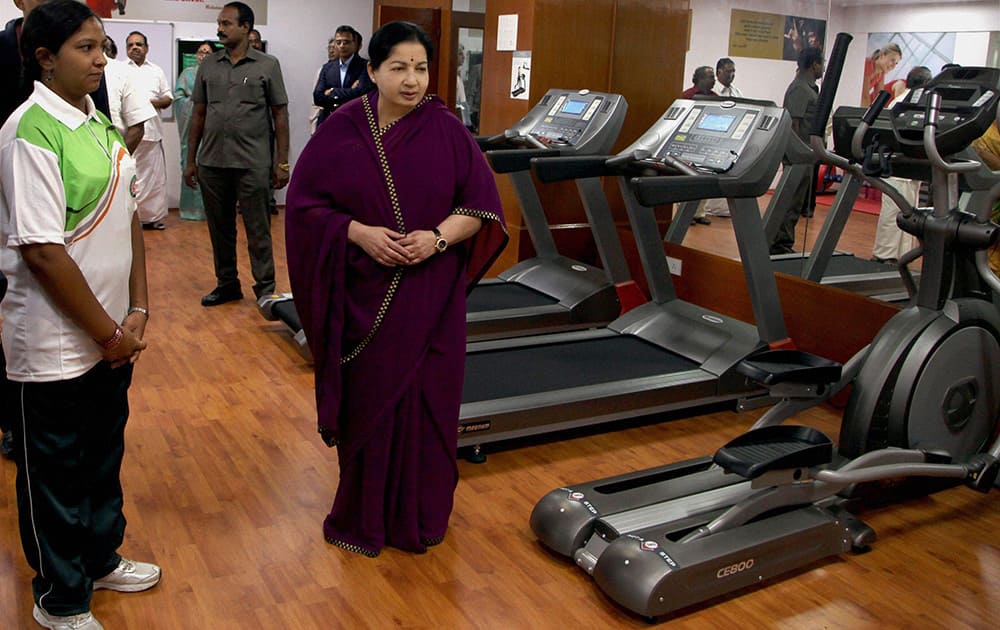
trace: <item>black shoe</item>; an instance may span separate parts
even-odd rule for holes
[[[870,259],[874,262],[877,262],[883,264],[896,266],[898,264],[898,260],[895,258],[882,258],[875,256]]]
[[[796,253],[792,247],[785,245],[779,246],[772,246],[769,251],[770,256],[791,254]]]
[[[207,307],[216,306],[228,302],[241,300],[243,296],[242,292],[239,286],[233,287],[218,287],[208,294],[202,297],[201,302],[202,306]]]
[[[158,221],[155,222],[145,223],[142,224],[142,230],[154,230],[161,231],[166,229],[165,223]]]
[[[801,216],[807,218],[812,218],[814,215],[814,210],[810,209],[806,210],[801,213]]]
[[[699,217],[695,217],[690,224],[695,225],[693,224],[709,225],[711,224],[711,220],[704,216]]]
[[[0,439],[0,455],[8,459],[13,459],[13,451],[14,447],[13,440],[13,433],[10,431],[5,431]]]

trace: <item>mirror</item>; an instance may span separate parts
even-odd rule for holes
[[[455,109],[465,125],[473,134],[478,133],[482,74],[484,29],[462,27],[458,29],[457,51],[455,58],[456,79],[455,88]]]

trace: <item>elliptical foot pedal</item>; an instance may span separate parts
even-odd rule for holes
[[[727,472],[737,474],[747,479],[753,479],[768,471],[813,467],[832,461],[833,448],[832,441],[823,433],[810,427],[781,425],[765,427],[747,432],[731,441],[717,451],[713,459],[714,463]]]
[[[825,385],[835,383],[841,379],[841,364],[831,360],[798,350],[778,349],[758,352],[741,361],[736,367],[737,372],[759,384],[769,386],[785,383]]]

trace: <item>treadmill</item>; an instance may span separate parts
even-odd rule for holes
[[[619,316],[622,312],[645,301],[630,276],[615,224],[598,177],[578,179],[576,184],[597,248],[603,269],[568,258],[559,254],[531,174],[531,159],[578,155],[607,154],[616,141],[625,117],[627,105],[623,96],[585,90],[550,89],[524,118],[499,135],[477,138],[494,172],[510,177],[536,255],[477,284],[467,296],[467,339],[471,342],[533,334],[602,326]]]
[[[780,162],[784,139],[791,122],[784,110],[764,101],[703,102],[679,99],[636,141],[618,156],[576,156],[535,160],[532,167],[542,181],[616,175],[653,299],[613,321],[606,328],[565,332],[469,344],[459,427],[459,448],[472,447],[476,455],[483,444],[724,401],[750,399],[765,391],[734,371],[736,364],[758,349],[785,345],[788,339],[755,197],[767,190]],[[709,197],[729,197],[734,208],[733,219],[756,323],[756,327],[679,299],[673,286],[652,208],[656,205]]]
[[[909,298],[904,281],[895,265],[882,263],[841,251],[836,248],[861,189],[862,181],[847,173],[839,187],[833,203],[811,252],[772,255],[773,270],[885,301],[896,301]],[[764,230],[770,244],[783,221],[786,209],[793,201],[796,190],[803,180],[812,179],[815,156],[806,143],[793,133],[787,137],[781,176],[764,214]],[[668,229],[664,241],[677,244],[682,243],[699,202],[687,202],[681,205],[674,220]],[[859,112],[852,120],[860,119]]]
[[[646,299],[631,278],[612,215],[598,177],[576,180],[603,269],[559,255],[530,172],[532,158],[608,153],[618,137],[628,107],[623,96],[584,90],[550,89],[527,115],[500,135],[476,138],[495,172],[509,174],[537,256],[523,261],[491,279],[480,281],[467,296],[467,334],[469,342],[515,336],[602,326]],[[291,293],[263,296],[258,302],[259,310],[268,321],[281,321],[287,326],[300,353],[308,360],[312,359]]]
[[[836,249],[857,198],[861,191],[862,180],[847,172],[840,185],[811,252],[783,254],[772,256],[775,270],[884,301],[901,301],[909,297],[899,271],[895,265],[876,261]],[[797,177],[812,177],[813,156],[809,147],[792,133],[785,158],[792,163],[779,180],[779,186],[764,216],[765,230],[770,242],[782,223],[790,199],[779,199],[779,193],[786,181],[792,183],[787,189],[794,192]],[[808,159],[808,168],[804,173],[794,170]]]

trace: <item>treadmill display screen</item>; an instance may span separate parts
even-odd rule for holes
[[[559,112],[562,114],[577,116],[581,115],[585,110],[588,104],[587,101],[576,100],[568,99]]]
[[[736,117],[735,115],[707,113],[698,123],[697,128],[701,130],[720,132],[727,132],[731,127]]]

